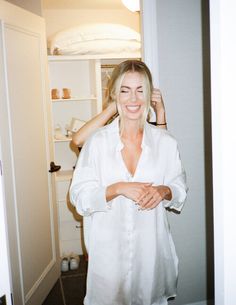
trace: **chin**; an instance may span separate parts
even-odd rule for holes
[[[135,117],[133,116],[126,116],[124,117],[125,121],[130,122],[134,122],[132,123],[137,122],[139,124],[142,120],[142,116]]]
[[[134,114],[124,114],[124,117],[131,120],[140,120],[142,118],[142,114],[138,113],[140,114],[136,114],[132,113]]]

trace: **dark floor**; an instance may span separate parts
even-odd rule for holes
[[[42,305],[83,305],[83,301],[85,294],[86,284],[87,266],[87,262],[84,256],[80,256],[80,260],[79,267],[77,270],[65,272],[62,272],[61,276],[58,280]]]

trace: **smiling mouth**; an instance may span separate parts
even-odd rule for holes
[[[127,110],[130,112],[134,113],[140,110],[141,106],[139,105],[128,105],[130,106],[126,106]]]

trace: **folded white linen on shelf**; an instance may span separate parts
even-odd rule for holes
[[[140,57],[141,48],[140,35],[139,33],[129,27],[120,24],[102,23],[96,23],[92,24],[86,24],[64,30],[57,33],[48,39],[48,47],[50,55],[87,55],[91,54],[95,55],[104,54],[116,54],[125,53],[134,54],[134,57]]]

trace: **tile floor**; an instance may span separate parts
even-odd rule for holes
[[[80,256],[80,262],[78,270],[63,272],[51,291],[47,297],[42,305],[83,305],[83,301],[85,293],[86,285],[87,266],[87,262],[84,257],[85,256]]]

